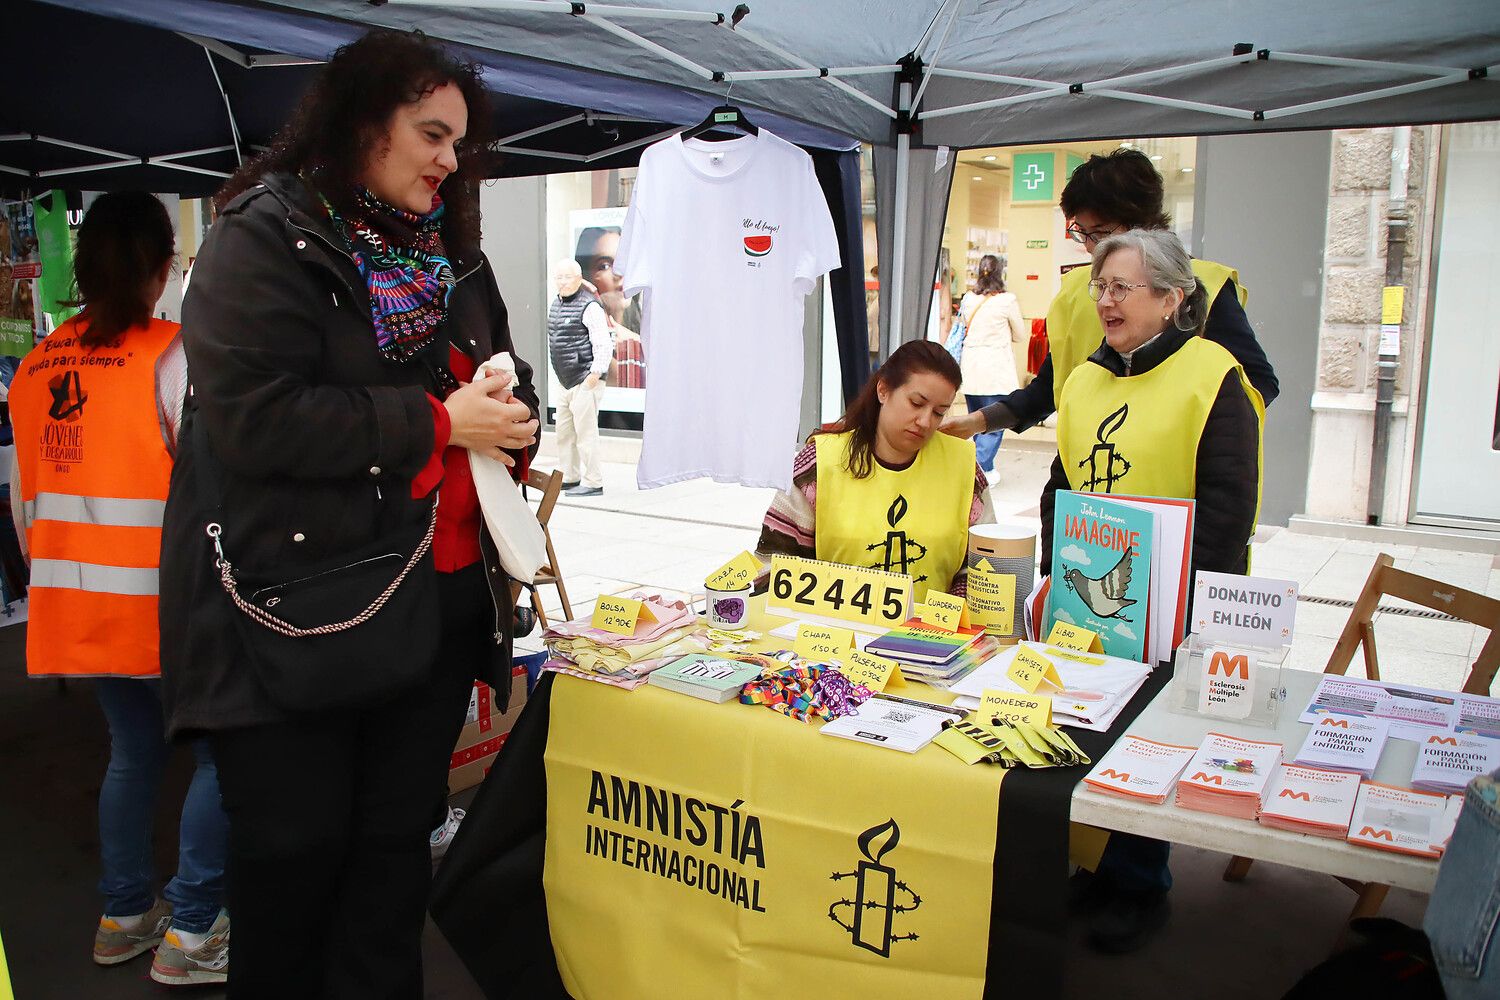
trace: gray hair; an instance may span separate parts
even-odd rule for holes
[[[1208,304],[1206,290],[1193,273],[1189,256],[1178,237],[1169,230],[1153,229],[1136,229],[1110,236],[1097,244],[1094,250],[1091,277],[1097,277],[1106,258],[1117,250],[1134,249],[1139,253],[1152,290],[1160,295],[1174,288],[1183,291],[1183,300],[1172,316],[1173,323],[1181,331],[1200,332],[1207,318]]]

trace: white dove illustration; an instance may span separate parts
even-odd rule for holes
[[[1064,575],[1066,585],[1076,593],[1092,613],[1102,618],[1125,618],[1121,611],[1138,601],[1124,598],[1131,580],[1132,552],[1128,547],[1117,563],[1099,578],[1092,578],[1085,575],[1077,568],[1068,569]]]

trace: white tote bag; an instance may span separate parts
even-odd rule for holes
[[[470,449],[469,456],[471,471],[483,517],[498,551],[502,566],[510,577],[522,583],[530,584],[546,561],[546,540],[542,527],[511,476],[511,470],[501,461]],[[487,369],[508,380],[505,385],[515,384],[514,363],[508,352],[500,352],[481,365],[478,377]]]

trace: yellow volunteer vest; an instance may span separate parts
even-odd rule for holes
[[[1210,410],[1227,373],[1235,371],[1256,412],[1263,442],[1264,404],[1229,351],[1219,345],[1195,336],[1165,361],[1141,375],[1118,378],[1096,363],[1078,365],[1069,380],[1059,412],[1058,450],[1071,489],[1078,491],[1181,498],[1196,497],[1196,453]],[[1261,492],[1257,483],[1257,511]]]
[[[911,574],[915,584],[915,596],[920,602],[929,589],[947,590],[965,560],[976,472],[974,444],[942,433],[934,435],[907,469],[895,473],[875,463],[869,477],[857,480],[848,472],[846,455],[850,433],[816,435],[815,439],[817,471],[815,556],[821,560]]]
[[[79,346],[77,320],[64,324],[22,359],[9,394],[21,488],[20,498],[32,522],[28,534],[31,563],[26,667],[31,675],[94,675],[153,676],[159,674],[158,580],[162,518],[173,463],[162,436],[156,393],[156,362],[177,337],[178,324],[157,320],[128,331],[117,345],[86,350]]]
[[[1063,276],[1060,290],[1049,307],[1046,324],[1049,349],[1052,360],[1055,409],[1061,409],[1062,392],[1069,375],[1099,347],[1104,335],[1094,301],[1087,292],[1092,269],[1086,265],[1071,270]],[[1205,286],[1210,306],[1214,302],[1226,281],[1234,280],[1242,307],[1248,296],[1236,270],[1211,261],[1193,259],[1191,265],[1194,273]]]

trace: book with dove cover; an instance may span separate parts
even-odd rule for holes
[[[1051,588],[1043,636],[1060,620],[1096,632],[1106,654],[1128,660],[1145,661],[1151,612],[1152,564],[1156,519],[1151,511],[1120,503],[1097,494],[1062,491],[1056,492],[1053,528]]]

